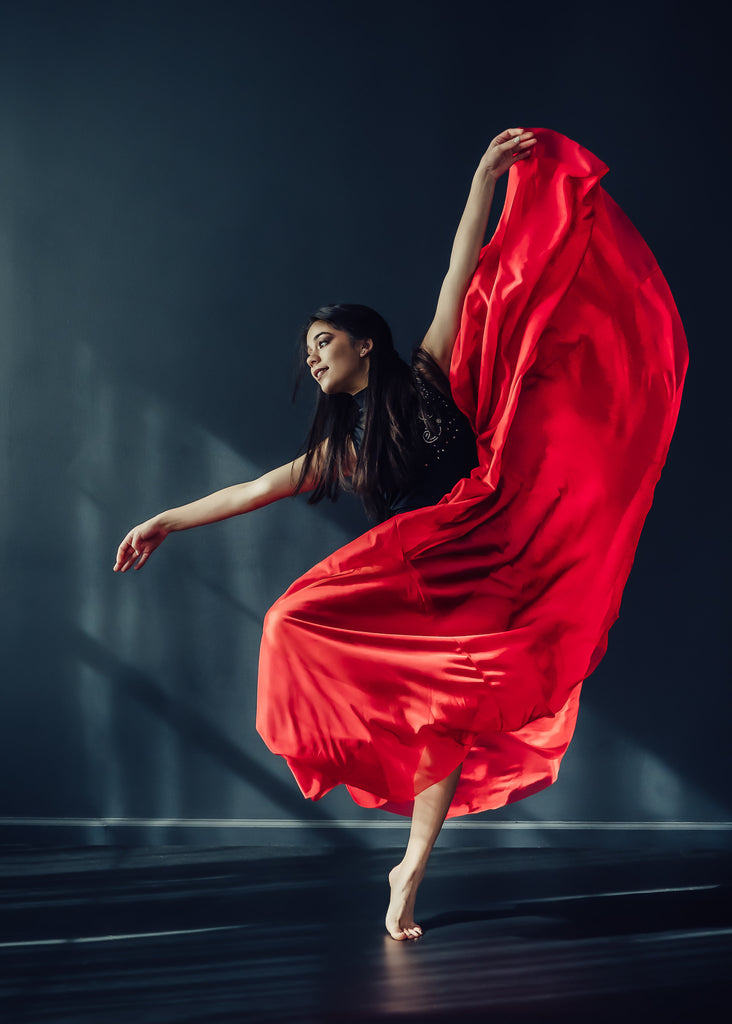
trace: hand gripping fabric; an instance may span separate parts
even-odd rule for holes
[[[465,300],[450,376],[455,400],[474,425],[481,463],[437,505],[398,515],[343,547],[295,582],[267,613],[261,650],[257,726],[269,749],[285,757],[304,795],[316,799],[343,783],[358,804],[410,814],[414,796],[464,763],[449,817],[497,807],[534,793],[553,782],[575,726],[581,684],[601,660],[675,425],[688,358],[683,329],[667,284],[641,236],[598,183],[608,168],[589,152],[556,132],[538,130],[533,156],[511,169],[502,217],[492,241],[484,248]]]

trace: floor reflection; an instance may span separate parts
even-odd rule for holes
[[[3,928],[0,940],[0,1016],[7,1021],[95,1022],[99,1024],[253,1020],[262,1022],[377,1021],[601,1021],[662,1011],[665,1021],[700,1021],[723,1005],[723,985],[732,955],[732,894],[729,853],[676,854],[541,850],[438,850],[421,896],[422,940],[397,944],[382,933],[386,873],[394,854],[379,852],[319,855],[283,850],[185,850],[143,851],[104,849],[29,851],[15,849],[0,853]]]

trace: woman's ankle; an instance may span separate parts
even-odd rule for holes
[[[427,858],[414,858],[405,856],[402,861],[397,864],[393,870],[397,871],[401,883],[405,884],[421,880],[425,873],[427,862]]]

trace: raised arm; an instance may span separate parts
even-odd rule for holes
[[[140,569],[169,533],[222,520],[254,510],[294,494],[305,458],[304,454],[292,462],[271,471],[252,481],[238,484],[225,488],[186,505],[163,512],[132,529],[119,546],[114,571],[124,572],[130,568]],[[305,491],[312,489],[314,482],[307,480],[300,490]]]
[[[458,332],[463,303],[483,245],[496,181],[514,163],[529,156],[537,140],[532,132],[514,128],[505,131],[493,139],[482,158],[474,175],[466,206],[456,232],[448,270],[442,284],[434,318],[421,344],[448,376],[452,352]]]

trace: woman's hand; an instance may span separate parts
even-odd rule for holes
[[[529,157],[537,141],[532,131],[525,131],[519,128],[511,128],[501,133],[492,140],[480,163],[480,167],[487,172],[496,180],[515,163]]]
[[[152,553],[162,542],[170,532],[168,528],[164,526],[159,517],[155,517],[132,529],[119,546],[114,571],[124,572],[133,565],[136,570],[141,569]]]

